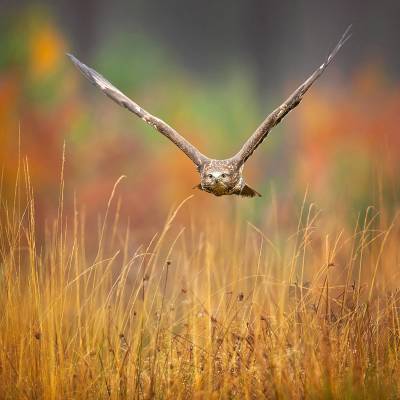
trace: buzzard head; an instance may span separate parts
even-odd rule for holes
[[[244,183],[241,172],[235,165],[227,160],[211,160],[210,162],[204,165],[200,172],[201,176],[201,184],[200,182],[201,189],[217,196],[232,194],[236,191],[241,189]]]

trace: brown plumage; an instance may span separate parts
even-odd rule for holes
[[[127,109],[149,124],[169,139],[189,157],[195,165],[201,177],[201,183],[195,187],[218,196],[234,194],[247,197],[262,196],[245,183],[242,173],[244,164],[266,137],[271,130],[293,109],[300,103],[305,93],[321,75],[350,36],[349,32],[351,27],[349,26],[338,43],[321,66],[301,85],[290,95],[286,101],[271,113],[248,139],[238,153],[229,159],[217,160],[208,158],[170,126],[165,122],[149,113],[115,87],[101,75],[81,62],[72,55],[68,54],[71,60],[78,68],[94,85],[98,87],[111,99],[121,106]]]

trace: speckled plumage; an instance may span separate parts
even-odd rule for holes
[[[128,109],[169,139],[189,157],[195,165],[202,181],[195,187],[217,196],[228,195],[238,195],[248,197],[262,196],[246,184],[242,174],[244,164],[266,137],[272,128],[278,124],[286,115],[300,103],[305,93],[321,75],[340,49],[350,36],[348,27],[338,43],[322,65],[301,85],[292,93],[286,101],[269,115],[243,145],[239,152],[229,159],[217,160],[208,158],[170,126],[165,122],[149,113],[115,87],[101,75],[78,60],[73,55],[68,55],[77,67],[94,85],[98,87],[111,99],[121,106]]]

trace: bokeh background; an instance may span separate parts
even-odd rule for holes
[[[135,228],[140,240],[152,235],[173,205],[194,193],[188,218],[209,216],[212,220],[237,213],[259,225],[267,225],[272,218],[283,228],[296,222],[303,196],[334,217],[341,215],[350,223],[370,205],[395,210],[399,201],[400,123],[400,56],[398,45],[400,34],[400,1],[300,1],[284,2],[253,0],[202,2],[182,0],[166,1],[81,1],[75,0],[37,2],[2,0],[0,19],[0,160],[3,198],[13,198],[18,158],[28,158],[35,195],[38,230],[57,211],[63,146],[65,141],[65,207],[71,211],[75,201],[84,208],[88,227],[97,227],[99,215],[103,213],[114,184],[121,175],[126,175],[117,190],[120,221]],[[167,121],[209,156],[222,159],[237,151],[266,115],[314,71],[351,22],[354,34],[323,76],[310,91],[301,105],[276,128],[246,165],[245,173],[249,184],[264,195],[261,199],[217,198],[191,189],[199,180],[192,163],[166,139],[105,97],[77,72],[64,54],[69,51],[100,72],[146,109]]]

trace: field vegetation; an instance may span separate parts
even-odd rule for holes
[[[177,222],[179,214],[190,207],[190,197],[172,210],[165,223],[149,242],[133,249],[130,244],[135,232],[128,228],[123,235],[117,228],[119,217],[115,204],[120,180],[115,184],[108,201],[104,217],[99,222],[96,251],[88,254],[84,214],[77,206],[70,216],[63,212],[64,183],[61,176],[58,217],[47,222],[43,240],[37,241],[34,190],[30,183],[28,161],[18,171],[13,202],[2,201],[0,248],[1,281],[0,292],[2,308],[0,319],[0,398],[126,399],[137,398],[394,398],[398,396],[400,328],[398,279],[400,226],[398,221],[371,207],[356,222],[352,229],[335,229],[327,223],[325,216],[305,199],[299,210],[298,225],[291,234],[269,235],[250,223],[237,219],[230,224],[211,220],[195,221],[186,225]]]

